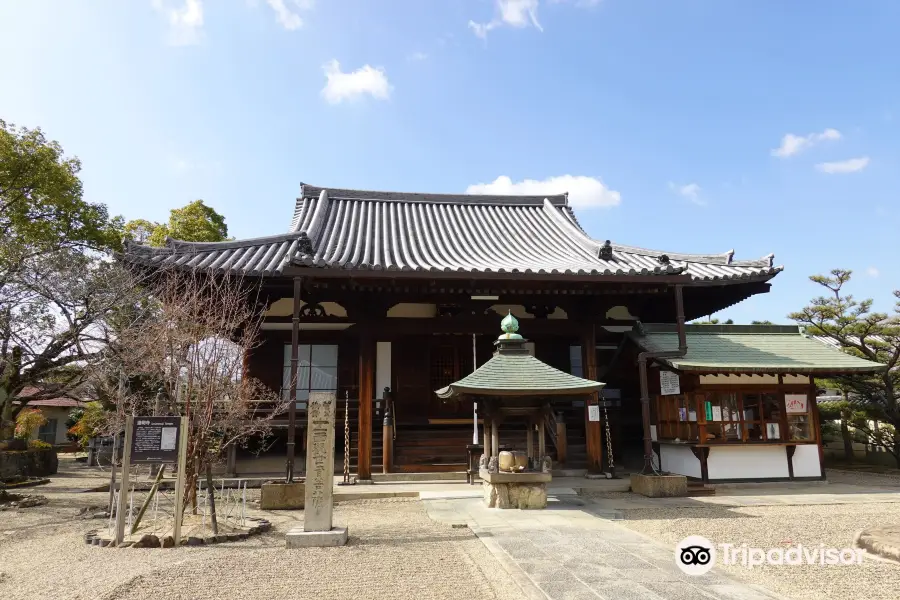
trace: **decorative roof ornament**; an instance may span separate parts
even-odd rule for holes
[[[613,260],[612,248],[610,240],[606,240],[599,250],[599,258],[603,260]]]
[[[516,319],[509,310],[507,315],[501,322],[501,329],[504,333],[497,339],[501,340],[523,340],[522,336],[517,333],[519,326],[517,319]]]
[[[663,265],[667,265],[670,264],[670,259],[668,255],[666,254],[660,254],[657,259],[659,263]]]
[[[305,231],[301,231],[299,237],[298,236],[297,252],[301,254],[310,255],[314,254],[314,249],[312,243],[310,239]]]

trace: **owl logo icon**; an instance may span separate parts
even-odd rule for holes
[[[701,536],[689,536],[678,543],[675,549],[675,562],[681,571],[689,575],[702,575],[710,571],[715,566],[715,546],[711,541]]]

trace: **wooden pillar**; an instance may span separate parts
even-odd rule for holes
[[[236,444],[232,443],[228,448],[227,459],[227,464],[226,469],[228,477],[236,477],[236,454],[237,448]]]
[[[536,426],[534,418],[529,420],[529,424],[526,430],[526,451],[528,458],[532,459],[536,458],[534,451],[534,431]]]
[[[382,438],[382,467],[383,473],[391,473],[393,469],[393,453],[394,429],[393,416],[390,409],[391,403],[388,392],[386,391],[383,399],[385,406],[384,411]]]
[[[598,404],[598,395],[594,392],[585,402],[585,428],[587,459],[587,468],[590,473],[600,473],[602,469],[602,458],[601,425],[600,421],[589,421],[589,406]],[[585,379],[597,381],[598,372],[596,356],[596,330],[594,324],[585,325],[585,330],[582,336],[581,344],[583,375]]]
[[[375,379],[375,344],[370,334],[364,332],[360,338],[359,354],[360,360],[359,386],[358,429],[358,449],[357,474],[358,480],[367,481],[371,480],[372,440],[373,422],[373,401],[375,393],[374,383]]]
[[[538,457],[541,462],[546,455],[546,434],[544,422],[542,417],[537,428],[538,444]]]
[[[498,423],[496,419],[491,419],[491,452],[490,456],[499,458],[499,440]]]
[[[556,416],[556,432],[557,462],[560,464],[565,464],[567,459],[567,437],[566,426],[561,413]]]
[[[290,381],[288,423],[286,471],[286,482],[291,483],[294,478],[296,446],[296,419],[297,383],[299,356],[299,320],[301,297],[302,278],[295,276],[293,290],[293,309],[291,343]]]

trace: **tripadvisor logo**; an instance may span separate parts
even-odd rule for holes
[[[712,542],[701,536],[689,536],[678,543],[675,549],[675,561],[680,570],[689,575],[702,575],[710,571],[715,564],[716,550]]]
[[[716,563],[717,553],[723,565],[740,565],[750,569],[763,565],[786,566],[796,566],[804,564],[825,566],[832,565],[851,565],[863,563],[864,550],[856,548],[826,548],[822,543],[818,547],[799,545],[766,549],[751,547],[746,544],[721,543],[717,545],[702,536],[690,536],[677,543],[674,554],[676,564],[681,571],[689,575],[702,575],[709,572]]]

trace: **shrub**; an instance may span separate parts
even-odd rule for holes
[[[31,409],[25,408],[17,415],[14,437],[23,440],[28,440],[33,437],[36,430],[47,422],[47,419],[39,409]]]
[[[29,448],[35,450],[40,450],[51,449],[53,446],[50,444],[41,440],[31,440],[29,443]]]
[[[86,447],[90,439],[98,436],[106,424],[106,413],[101,404],[95,401],[87,404],[81,413],[76,423],[68,430],[68,434],[76,439],[82,448]]]

